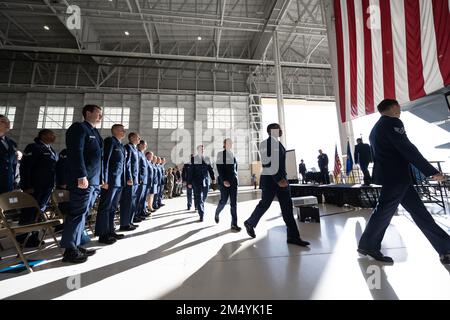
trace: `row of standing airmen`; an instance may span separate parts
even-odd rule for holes
[[[39,132],[33,143],[26,146],[20,166],[20,189],[34,197],[42,211],[46,210],[54,187],[67,188],[70,192],[70,202],[66,212],[61,243],[61,247],[65,248],[63,262],[81,263],[96,252],[82,247],[85,223],[88,215],[99,195],[95,231],[100,243],[111,244],[125,236],[115,232],[114,221],[116,212],[120,208],[120,231],[128,231],[135,230],[140,222],[147,219],[150,214],[164,205],[162,201],[165,182],[164,168],[165,160],[147,151],[147,143],[135,132],[128,133],[128,145],[121,144],[126,134],[124,126],[120,124],[112,125],[111,136],[103,140],[95,127],[102,119],[101,107],[94,105],[86,105],[82,112],[85,121],[74,123],[66,132],[66,148],[58,155],[51,145],[55,143],[56,135],[52,130],[44,129]],[[215,185],[215,178],[210,159],[204,156],[204,146],[198,146],[198,155],[191,155],[190,160],[184,165],[182,176],[187,186],[187,199],[188,211],[192,206],[192,196],[201,221],[203,221],[204,205],[211,182]],[[17,169],[17,144],[5,134],[9,129],[9,120],[4,116],[0,116],[1,163],[0,178],[1,182],[0,193],[12,191]],[[227,139],[224,143],[223,155],[232,166],[225,166],[218,161],[219,179],[228,186],[222,193],[231,198],[232,229],[238,231],[236,209],[237,187],[237,163],[231,151],[231,140]],[[27,238],[27,234],[18,235],[17,240],[29,247],[37,247],[42,243],[38,233],[33,233]],[[21,211],[19,224],[33,223],[36,216],[33,209],[26,209]],[[216,222],[227,201],[220,202],[215,215]]]
[[[89,104],[83,110],[84,122],[73,124],[66,133],[67,148],[58,155],[52,146],[56,139],[56,135],[52,130],[44,129],[39,132],[33,143],[26,146],[20,166],[17,165],[17,144],[5,134],[11,125],[5,116],[0,116],[1,163],[0,169],[0,194],[14,190],[14,180],[20,170],[20,189],[34,196],[42,212],[46,209],[56,182],[57,188],[69,188],[71,199],[65,220],[61,245],[66,249],[65,260],[69,262],[82,262],[86,256],[91,255],[94,251],[84,249],[80,247],[82,241],[85,218],[100,193],[95,232],[101,243],[110,244],[125,236],[114,231],[114,216],[120,201],[120,230],[125,231],[134,230],[139,223],[160,207],[164,205],[162,199],[164,188],[164,169],[165,159],[158,157],[151,152],[145,152],[147,145],[145,141],[141,140],[138,134],[133,132],[128,135],[129,143],[124,146],[121,142],[125,135],[125,130],[122,124],[115,124],[111,129],[112,135],[103,141],[95,127],[96,121],[101,118],[101,108]],[[23,244],[26,239],[25,247],[38,247],[41,243],[38,233],[34,233],[26,240],[28,233],[18,235],[17,240]],[[25,209],[20,212],[19,224],[23,225],[35,222],[36,215],[33,209]]]

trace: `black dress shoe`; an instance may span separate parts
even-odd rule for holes
[[[87,261],[87,256],[82,253],[77,249],[66,249],[63,256],[62,262],[69,263],[83,263]]]
[[[203,217],[200,217],[199,220],[199,222],[203,222]]]
[[[165,204],[161,203],[159,207],[161,207],[165,206]]]
[[[311,244],[307,241],[305,241],[300,238],[288,238],[287,241],[288,244],[293,244],[305,247]]]
[[[135,229],[139,227],[139,225],[132,223],[129,225],[135,228]]]
[[[239,232],[241,231],[241,227],[240,227],[236,225],[231,225],[231,230],[233,230]]]
[[[215,221],[218,225],[219,221],[219,214],[215,214]]]
[[[189,205],[187,208],[187,211],[190,211],[191,209],[191,207]]]
[[[128,226],[121,226],[119,230],[122,231],[132,231],[136,229],[137,228],[131,225]]]
[[[244,225],[249,236],[253,238],[257,237],[256,236],[255,232],[253,227],[251,226],[246,222],[244,222]]]
[[[115,238],[111,236],[100,236],[98,242],[101,243],[109,245],[115,243],[117,241],[116,238]]]
[[[109,235],[117,240],[123,239],[125,236],[124,234],[118,234],[114,232],[115,233],[113,233]]]
[[[443,265],[450,265],[450,253],[443,255],[440,256],[440,260]]]
[[[384,262],[387,263],[392,263],[394,262],[392,258],[388,256],[384,256],[382,252],[378,250],[370,250],[359,248],[357,250],[360,254],[365,256],[369,256],[378,261]]]
[[[142,219],[140,217],[136,217],[133,219],[133,223],[138,223],[142,222]]]
[[[87,257],[94,255],[96,252],[96,250],[94,249],[86,249],[82,247],[78,247],[79,252],[80,252]]]

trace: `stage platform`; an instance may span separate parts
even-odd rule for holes
[[[344,206],[346,204],[356,207],[367,208],[375,208],[381,188],[381,186],[375,185],[367,186],[363,186],[360,184],[332,184],[328,185],[308,184],[290,184],[292,197],[311,196],[316,196],[319,203],[323,203],[334,204],[340,207]]]

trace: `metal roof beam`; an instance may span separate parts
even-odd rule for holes
[[[222,31],[222,28],[219,28],[217,32],[217,29],[216,32],[217,35],[216,40],[216,57],[219,58],[220,47],[220,43]],[[223,1],[221,11],[221,15],[219,25],[219,27],[221,27],[223,26],[224,16],[226,4],[226,0],[220,0]]]
[[[151,23],[150,25],[150,29],[149,31],[148,26],[144,19],[138,0],[135,0],[135,3],[138,11],[141,16],[141,18],[144,30],[145,33],[149,44],[150,52],[152,55],[154,52],[153,40],[151,28]]]
[[[36,39],[26,30],[13,18],[6,13],[1,11],[0,12],[3,16],[4,16],[12,23],[24,34],[36,44],[38,43]]]
[[[251,43],[252,51],[252,55],[251,55],[253,59],[262,59],[265,55],[268,47],[272,39],[273,33],[271,32],[267,33],[266,31],[270,21],[275,21],[274,28],[270,31],[276,30],[279,24],[287,10],[291,1],[292,0],[273,0],[273,1],[269,10],[267,10],[266,21],[260,33],[256,34],[252,40],[252,45]]]
[[[195,62],[218,63],[257,66],[274,66],[274,61],[258,59],[248,59],[222,58],[202,56],[192,56],[168,54],[154,54],[135,52],[123,52],[117,51],[113,52],[104,50],[81,50],[64,48],[44,47],[10,45],[9,45],[5,45],[0,48],[0,51],[19,52],[45,53],[56,54],[63,54],[100,57],[109,57],[135,59],[160,60],[167,60]],[[330,69],[330,64],[324,64],[297,62],[292,62],[284,61],[280,63],[282,67],[304,68],[323,69]]]

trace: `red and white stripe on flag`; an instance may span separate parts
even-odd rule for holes
[[[339,157],[337,149],[337,145],[336,144],[335,151],[335,163],[333,173],[334,176],[338,176],[341,172],[341,168],[342,168],[341,162]]]
[[[402,103],[415,100],[450,84],[450,0],[334,0],[334,10],[336,35],[338,87],[336,93],[342,122],[375,112],[377,104],[385,98],[395,99]]]

